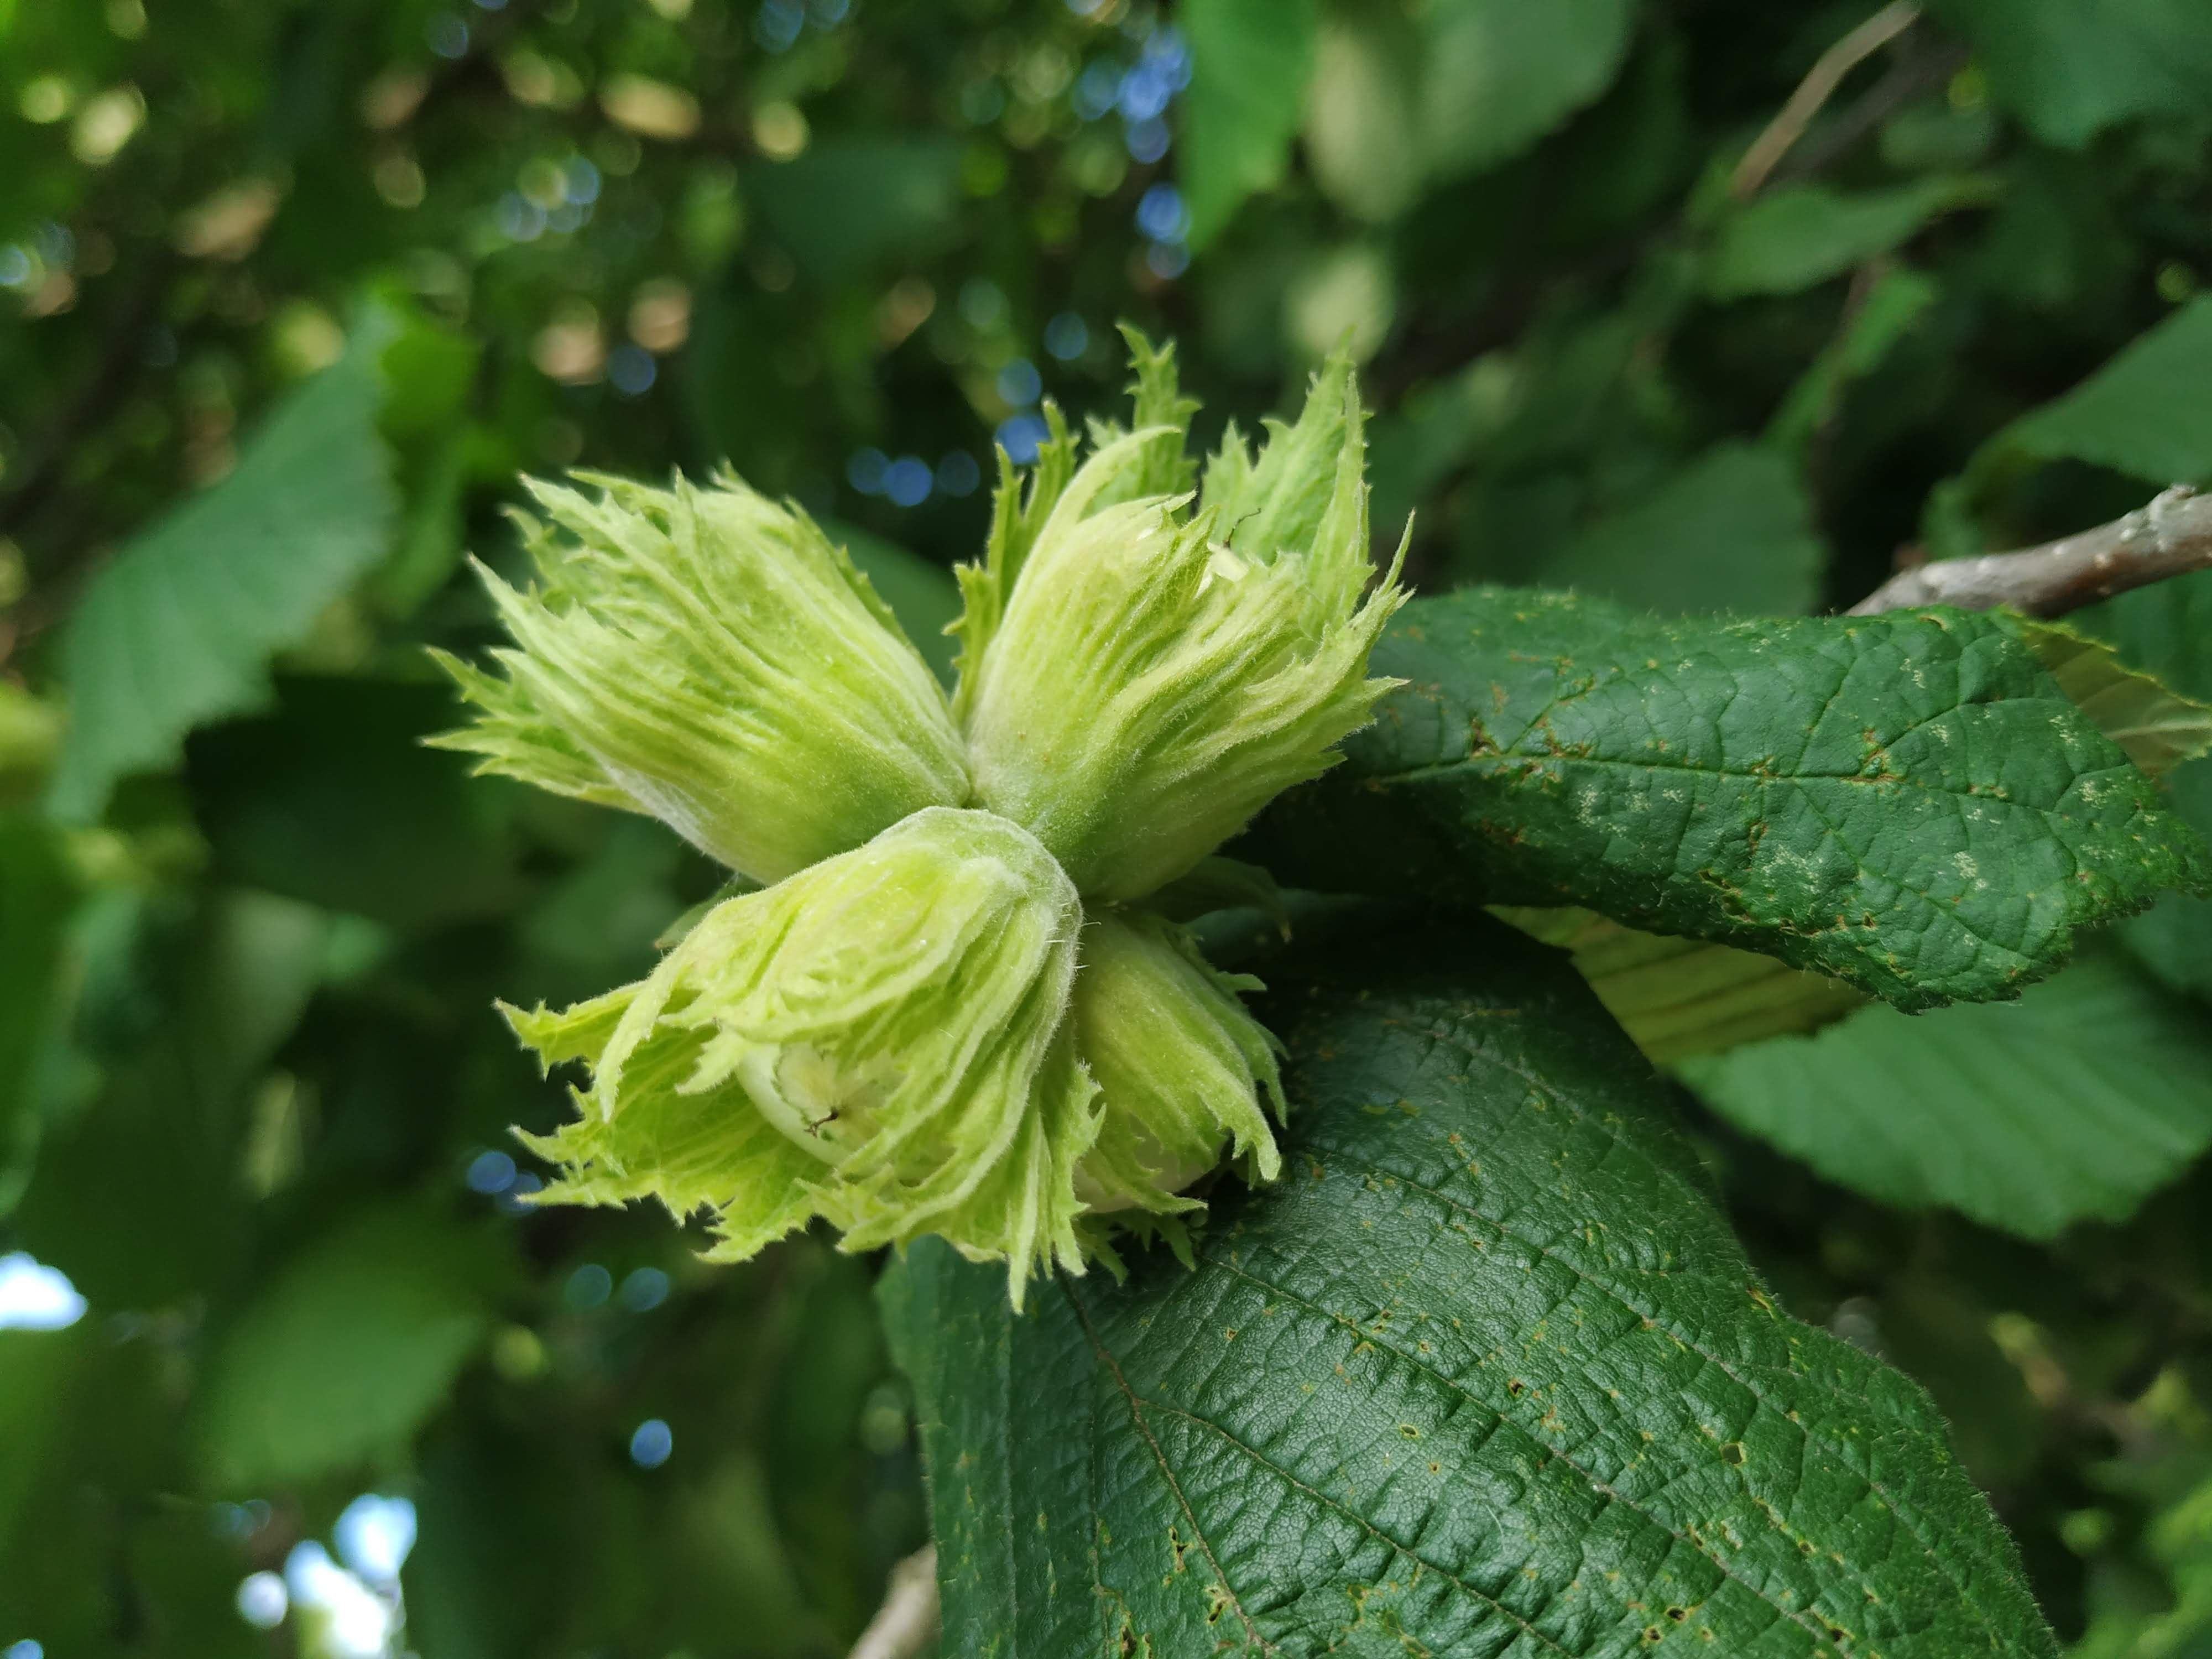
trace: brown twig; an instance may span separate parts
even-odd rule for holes
[[[853,1648],[848,1659],[915,1659],[939,1633],[940,1612],[934,1546],[927,1546],[893,1566],[883,1603]]]
[[[1737,201],[1754,196],[1770,173],[1805,131],[1811,121],[1854,68],[1911,27],[1919,16],[1919,7],[1911,0],[1893,0],[1822,53],[1780,110],[1742,156],[1731,177],[1730,192]]]
[[[1940,603],[1975,611],[2004,605],[2037,617],[2055,617],[2128,590],[2212,567],[2212,495],[2201,495],[2188,485],[2177,484],[2162,492],[2148,505],[2110,523],[2040,545],[2009,552],[1930,562],[1899,573],[1850,610],[1859,616]]]
[[[1958,43],[1942,43],[1902,52],[1898,62],[1877,83],[1828,123],[1797,143],[1771,173],[1768,182],[1780,184],[1815,174],[1852,148],[1905,105],[1945,83],[1971,60],[1970,49]]]

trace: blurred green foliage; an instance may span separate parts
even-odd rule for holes
[[[644,970],[663,932],[721,878],[660,828],[479,779],[417,741],[455,718],[421,647],[481,648],[491,628],[463,553],[511,570],[518,471],[736,468],[823,517],[931,647],[952,608],[945,568],[981,546],[994,438],[1024,458],[1042,397],[1103,413],[1123,379],[1115,319],[1176,336],[1210,425],[1278,410],[1321,354],[1348,337],[1365,364],[1380,535],[1413,513],[1416,580],[1566,584],[1662,611],[1787,614],[1850,603],[1910,544],[1950,555],[2074,531],[2211,471],[2212,16],[2192,0],[1943,0],[1847,74],[1763,179],[1739,163],[1816,61],[1873,6],[1729,0],[0,0],[0,1247],[62,1268],[91,1307],[64,1331],[0,1330],[0,1638],[54,1655],[348,1651],[361,1626],[305,1607],[270,1634],[240,1616],[240,1580],[294,1563],[367,1490],[412,1499],[402,1644],[427,1656],[842,1652],[925,1526],[916,1446],[869,1297],[877,1266],[804,1239],[741,1268],[705,1270],[660,1214],[523,1211],[507,1126],[548,1130],[566,1111],[489,1008],[591,994]],[[1934,1391],[2063,1636],[2103,1659],[2212,1642],[2212,1251],[2206,1174],[2179,1172],[2212,1133],[2212,910],[2173,900],[2021,1008],[1887,1012],[1733,1055],[1698,1126],[1751,1252],[1799,1314],[1896,1361]],[[2107,605],[2087,621],[2179,690],[2212,696],[2212,576]],[[1977,1140],[2048,1148],[2001,1179],[1940,1178]],[[1778,1119],[1812,1076],[1885,1121]],[[2212,762],[2176,774],[2175,800],[2212,829]],[[2088,1185],[2051,1178],[2101,1099]]]

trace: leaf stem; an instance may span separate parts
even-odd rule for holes
[[[1892,0],[1821,54],[1779,111],[1741,157],[1730,179],[1730,195],[1739,202],[1753,198],[1854,67],[1908,29],[1919,17],[1920,7],[1911,0]]]

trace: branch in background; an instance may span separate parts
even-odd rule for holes
[[[1945,84],[1972,59],[1970,49],[1954,42],[1905,51],[1892,69],[1864,95],[1795,148],[1771,172],[1769,182],[1778,184],[1814,175],[1850,149],[1903,106]]]
[[[853,1648],[848,1659],[914,1659],[938,1636],[940,1615],[934,1546],[927,1546],[893,1566],[884,1601]]]
[[[1740,202],[1754,195],[1850,72],[1866,58],[1909,28],[1919,16],[1919,7],[1910,0],[1893,0],[1820,55],[1782,108],[1741,157],[1730,179],[1730,194]]]
[[[1926,563],[1901,572],[1850,609],[1856,616],[1941,603],[1973,611],[2005,605],[2035,617],[2055,617],[2128,590],[2212,567],[2212,497],[2179,483],[2162,492],[2145,507],[2105,525],[2052,542],[2015,551]]]

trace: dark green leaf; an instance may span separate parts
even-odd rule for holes
[[[658,821],[625,816],[614,819],[599,847],[569,872],[517,927],[519,942],[559,969],[574,974],[569,988],[579,996],[596,994],[592,988],[648,973],[670,933],[684,934],[720,900],[754,888],[742,878],[726,884],[714,897],[687,909],[675,891],[674,881],[686,860],[698,856]]]
[[[2183,696],[2212,702],[2212,572],[2199,572],[2125,593],[2072,618],[2087,631],[2111,641],[2125,663],[2148,672]]]
[[[2148,1531],[2148,1552],[2163,1571],[2171,1595],[2156,1605],[2124,1581],[2098,1588],[2094,1615],[2074,1659],[2162,1659],[2168,1655],[2193,1659],[2212,1642],[2212,1479],[2197,1484],[2155,1517]]]
[[[1238,854],[1269,865],[1285,884],[1346,890],[1441,893],[1481,902],[1583,905],[1644,930],[1720,939],[1848,981],[1907,1008],[2009,995],[2065,960],[2075,927],[2142,908],[2164,887],[2203,885],[2212,875],[2212,855],[2121,753],[2064,696],[1998,618],[1943,611],[1731,624],[1654,621],[1575,598],[1473,589],[1409,605],[1376,653],[1375,669],[1410,681],[1346,746],[1347,763],[1276,804]]]
[[[916,251],[945,234],[957,210],[960,149],[955,142],[939,139],[875,140],[846,137],[817,143],[793,161],[757,163],[744,173],[747,196],[793,258],[812,276],[827,281],[846,278],[891,255]]]
[[[1941,213],[1991,200],[1992,185],[1983,179],[1933,177],[1889,188],[1847,193],[1816,183],[1772,189],[1729,215],[1721,224],[1704,274],[1706,290],[1717,300],[1793,292],[1841,275],[1855,265],[1901,245]]]
[[[2212,295],[2197,299],[2136,339],[2071,392],[2021,417],[1990,440],[1984,454],[1994,458],[2008,452],[2046,459],[2069,458],[2094,463],[2158,484],[2212,478]]]
[[[211,1487],[240,1496],[338,1471],[403,1444],[441,1400],[459,1368],[482,1339],[487,1322],[484,1241],[415,1207],[373,1212],[342,1227],[289,1261],[216,1343],[197,1408],[200,1462]]]
[[[2177,692],[2202,702],[2212,702],[2212,572],[2199,572],[2126,593],[2072,618],[2087,631],[2111,641],[2125,663],[2149,672]]]
[[[1835,417],[1850,383],[1873,374],[1929,313],[1941,294],[1937,284],[1928,276],[1910,269],[1890,269],[1877,278],[1848,316],[1836,339],[1802,375],[1771,422],[1765,437],[1768,444],[1800,457]]]
[[[562,1627],[607,1576],[605,1509],[619,1495],[597,1462],[563,1439],[550,1446],[514,1423],[495,1419],[433,1429],[420,1454],[415,1490],[422,1530],[404,1575],[410,1648],[450,1659],[523,1659],[556,1647]],[[563,1571],[562,1564],[587,1563],[587,1572]],[[633,1507],[621,1519],[636,1522]]]
[[[264,894],[217,894],[194,921],[167,973],[168,1017],[117,1063],[91,1106],[48,1134],[40,1147],[33,1180],[13,1220],[17,1235],[38,1258],[61,1267],[97,1308],[111,1311],[155,1307],[219,1283],[238,1255],[246,1224],[242,1151],[247,1091],[293,1028],[324,970],[331,921],[325,913]]]
[[[72,619],[63,650],[71,721],[52,786],[52,806],[63,817],[88,820],[101,811],[112,786],[125,775],[171,763],[183,736],[198,724],[264,705],[269,694],[264,667],[273,651],[292,643],[386,550],[397,507],[376,419],[384,396],[376,352],[382,329],[373,324],[344,359],[322,373],[268,416],[232,474],[135,541],[94,580]]]
[[[1273,185],[1282,176],[1291,138],[1299,126],[1314,58],[1318,13],[1316,0],[1186,0],[1176,15],[1191,54],[1191,81],[1182,101],[1182,131],[1179,178],[1189,216],[1188,242],[1200,247],[1220,232],[1248,195]]]
[[[46,1036],[57,992],[64,927],[72,901],[74,884],[56,833],[46,824],[23,813],[0,814],[0,1166],[4,1166],[6,1141],[17,1115],[27,1108],[27,1083]],[[0,1189],[0,1211],[5,1208],[9,1194]]]
[[[276,680],[276,708],[265,716],[222,725],[196,736],[188,745],[191,792],[220,872],[230,880],[410,930],[498,912],[514,905],[522,890],[501,811],[514,792],[497,780],[471,780],[461,757],[423,747],[422,738],[455,725],[459,715],[449,689],[439,684],[287,676]]]
[[[1913,1018],[1872,1007],[1811,1038],[1784,1038],[1685,1065],[1687,1079],[1723,1115],[1804,1160],[1830,1179],[1893,1205],[1953,1206],[1984,1224],[2040,1239],[2085,1218],[2121,1220],[2212,1144],[2212,1042],[2201,1012],[2165,994],[2119,957],[2100,953],[2011,1004],[1956,1007]]]
[[[468,443],[450,433],[425,455],[412,459],[406,483],[410,503],[392,556],[370,578],[368,590],[384,613],[397,617],[412,615],[446,583],[462,562],[465,553],[464,500],[471,463]]]
[[[1661,1649],[1775,1658],[1880,1652],[1892,1659],[2056,1653],[2001,1528],[1946,1449],[1940,1419],[1918,1388],[1856,1349],[1788,1318],[1750,1269],[1689,1153],[1664,1125],[1663,1090],[1559,958],[1474,921],[1451,939],[1388,933],[1273,1004],[1294,1107],[1285,1177],[1271,1190],[1222,1186],[1191,1272],[1159,1250],[1136,1259],[1127,1284],[1062,1280],[1015,1317],[1001,1279],[931,1243],[890,1272],[882,1293],[896,1347],[915,1386],[933,1482],[948,1651],[1040,1659],[1080,1654],[1309,1653],[1620,1656]]]
[[[238,1618],[233,1595],[250,1562],[211,1526],[205,1509],[175,1496],[185,1488],[174,1445],[181,1353],[143,1328],[128,1333],[90,1320],[65,1331],[46,1333],[0,1331],[0,1629],[46,1644],[47,1651],[108,1659],[157,1652],[194,1655],[194,1659],[252,1659],[258,1635]]]
[[[55,1440],[54,1426],[82,1355],[84,1333],[0,1330],[0,1441],[14,1449],[0,1465],[0,1553],[12,1540],[40,1473],[41,1459],[35,1453]]]
[[[1997,97],[2038,138],[2063,148],[2079,149],[2106,126],[2138,115],[2198,112],[2212,101],[2212,20],[2197,0],[1935,0],[1930,10],[1972,44]]]
[[[60,711],[52,704],[9,683],[0,681],[0,807],[11,808],[35,798],[44,784],[46,773],[58,750],[64,725]]]
[[[1661,613],[1732,612],[1741,615],[1790,615],[1809,611],[1816,600],[1824,555],[1795,465],[1781,453],[1765,447],[1727,441],[1686,465],[1651,497],[1590,527],[1543,566],[1546,581]]]

